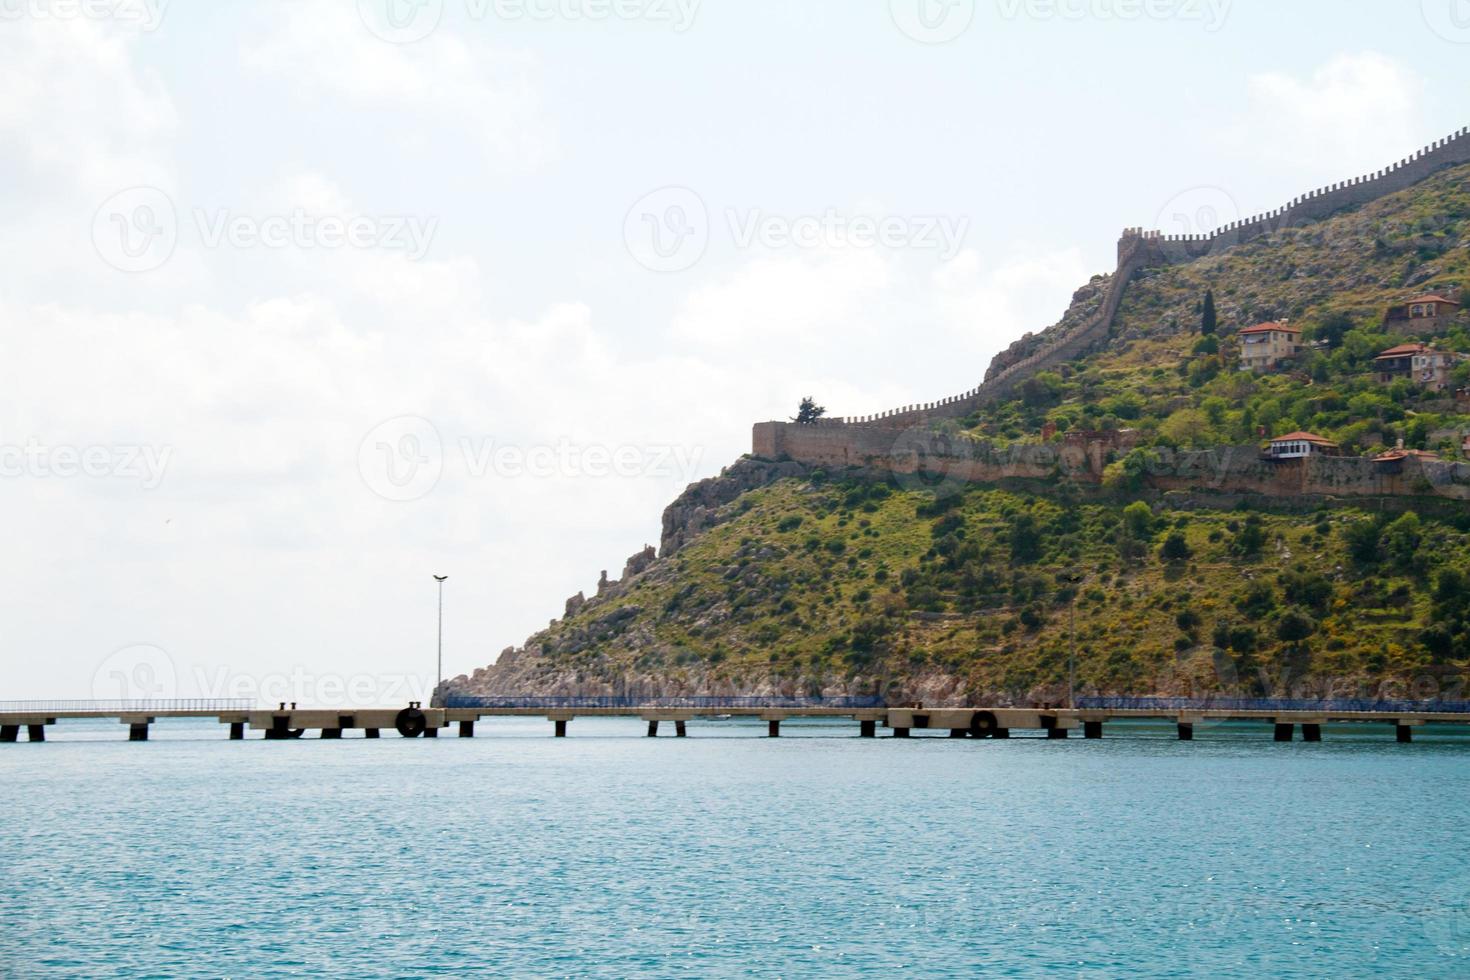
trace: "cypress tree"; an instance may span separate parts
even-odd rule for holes
[[[1201,329],[1201,334],[1205,336],[1211,336],[1217,333],[1217,316],[1215,302],[1212,289],[1207,291],[1204,301]]]

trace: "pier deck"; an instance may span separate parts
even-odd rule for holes
[[[297,739],[315,731],[324,739],[341,738],[346,731],[361,731],[370,739],[389,731],[407,737],[436,737],[447,728],[473,738],[477,722],[488,718],[541,717],[550,722],[553,736],[569,737],[571,722],[578,718],[636,718],[647,723],[647,734],[656,737],[662,724],[672,724],[676,737],[687,737],[689,723],[701,717],[741,717],[765,720],[769,737],[780,737],[782,721],[807,718],[842,718],[858,722],[857,736],[875,738],[881,725],[898,738],[912,737],[915,732],[946,732],[953,738],[1009,738],[1012,732],[1045,733],[1048,738],[1064,739],[1079,731],[1087,739],[1103,738],[1106,724],[1122,721],[1164,721],[1175,725],[1180,740],[1192,740],[1198,727],[1214,722],[1243,721],[1270,725],[1276,741],[1293,741],[1299,729],[1304,741],[1319,742],[1326,724],[1363,723],[1393,726],[1398,742],[1412,742],[1414,730],[1429,724],[1463,725],[1470,735],[1470,702],[1209,700],[1157,699],[1082,699],[1075,708],[960,707],[888,706],[871,699],[677,699],[565,698],[483,699],[451,698],[447,706],[426,708],[416,701],[404,708],[326,709],[280,704],[274,710],[238,701],[0,702],[0,743],[18,743],[23,729],[29,741],[44,742],[46,729],[68,719],[112,718],[127,726],[130,740],[147,742],[151,725],[162,718],[210,718],[229,728],[229,739],[242,741],[251,730],[268,740]]]

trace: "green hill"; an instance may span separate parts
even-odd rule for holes
[[[794,462],[741,460],[719,479],[694,486],[666,513],[663,553],[634,559],[624,577],[492,666],[452,682],[458,694],[883,694],[894,701],[1061,701],[1074,674],[1078,693],[1456,696],[1470,652],[1470,514],[1462,504],[1434,501],[1304,508],[1303,501],[1262,498],[1228,511],[1133,488],[1124,458],[1102,489],[1055,481],[930,489],[870,471],[825,472]],[[1470,426],[1466,403],[1401,382],[1382,386],[1370,374],[1374,356],[1407,338],[1384,332],[1385,309],[1423,291],[1457,292],[1470,277],[1470,167],[1459,166],[1406,191],[1306,227],[1286,230],[1190,263],[1142,270],[1125,295],[1105,350],[1028,380],[1014,397],[967,418],[933,425],[1000,444],[1062,439],[1071,430],[1131,429],[1136,452],[1258,442],[1261,435],[1305,429],[1339,441],[1348,454],[1371,453],[1396,443],[1453,456]],[[1284,318],[1305,329],[1310,347],[1289,370],[1259,377],[1237,371],[1239,328]],[[1434,339],[1444,349],[1470,353],[1470,322],[1463,316]],[[1217,333],[1200,333],[1206,291],[1219,307]],[[1460,367],[1453,381],[1470,384],[1470,367]]]

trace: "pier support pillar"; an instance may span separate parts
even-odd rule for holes
[[[875,738],[877,733],[877,724],[876,720],[860,720],[860,737],[865,738]]]
[[[139,742],[148,741],[149,737],[149,725],[145,722],[137,722],[130,724],[129,735],[129,741],[134,742]],[[33,735],[31,740],[35,740]]]
[[[471,738],[475,737],[475,722],[472,720],[463,720],[459,722],[459,738]]]
[[[19,729],[19,725],[4,725],[0,727],[0,743],[14,743],[18,741]]]
[[[774,719],[768,720],[768,737],[773,738],[777,738],[781,737],[781,721]]]
[[[45,725],[27,725],[28,735],[29,742],[45,742]]]
[[[1303,724],[1302,728],[1303,740],[1309,743],[1320,743],[1322,740],[1322,730],[1320,724]]]
[[[566,738],[568,733],[568,719],[554,719],[554,737],[559,738]]]
[[[680,720],[675,720],[676,737],[683,738],[687,737],[687,722]]]
[[[991,733],[991,737],[995,739],[1008,739],[1011,737],[1009,729],[1003,728],[996,728]]]
[[[1194,723],[1179,722],[1177,726],[1178,738],[1181,741],[1194,741]]]
[[[245,736],[245,722],[231,722],[230,727],[229,736],[230,740],[244,740]]]
[[[1396,739],[1399,744],[1408,744],[1413,742],[1413,727],[1406,725],[1398,725],[1396,728]]]
[[[1103,738],[1103,723],[1099,721],[1084,721],[1084,738],[1091,740],[1098,740]]]
[[[439,729],[431,727],[424,730],[423,737],[428,738],[437,738],[439,734]]]
[[[909,728],[893,728],[893,738],[908,738],[911,736],[911,732]]]
[[[963,739],[969,737],[969,733],[968,729],[950,729],[949,739]]]
[[[1047,730],[1047,736],[1049,740],[1064,740],[1068,738],[1070,733],[1068,729],[1062,728],[1052,728]]]
[[[341,728],[325,728],[321,730],[321,739],[342,739],[343,732]]]
[[[380,739],[380,730],[376,728],[365,729],[365,738],[370,739]]]
[[[1274,740],[1279,743],[1288,743],[1294,741],[1295,729],[1295,724],[1288,724],[1276,723],[1274,730]]]

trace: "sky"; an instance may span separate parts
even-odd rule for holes
[[[0,0],[0,478],[9,560],[0,564],[0,700],[182,697],[366,707],[426,698],[437,674],[437,573],[444,583],[443,672],[450,677],[493,662],[660,534],[661,511],[690,482],[715,475],[749,449],[752,422],[789,416],[808,393],[837,415],[863,415],[971,389],[998,349],[1057,320],[1089,276],[1111,271],[1122,227],[1196,233],[1390,163],[1470,122],[1470,0],[534,0]]]

